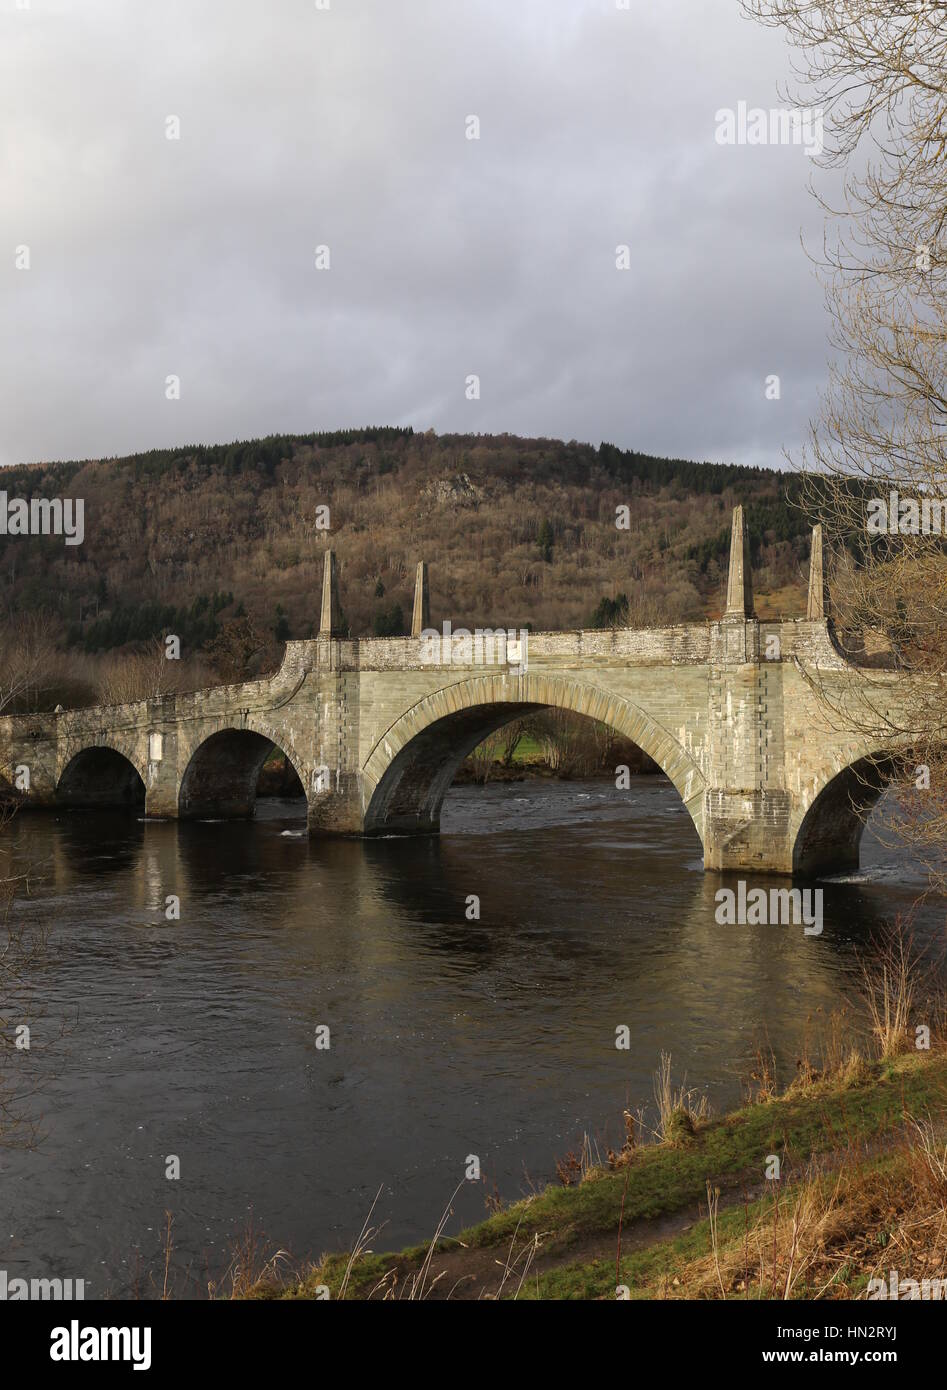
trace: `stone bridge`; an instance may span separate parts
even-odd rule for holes
[[[281,668],[269,678],[122,705],[0,719],[0,761],[26,807],[139,805],[148,818],[232,818],[252,815],[260,770],[275,744],[294,766],[306,795],[311,835],[436,833],[444,796],[461,762],[488,734],[530,710],[568,710],[601,721],[636,743],[673,781],[698,832],[708,869],[809,875],[856,866],[865,816],[891,774],[897,752],[857,732],[856,706],[868,688],[872,703],[896,711],[905,678],[894,672],[864,671],[845,658],[835,641],[826,609],[821,530],[814,530],[807,619],[767,622],[755,617],[742,507],[734,512],[726,608],[720,621],[658,629],[529,633],[526,649],[499,640],[481,651],[460,632],[430,640],[426,567],[419,564],[411,637],[351,640],[339,635],[335,559],[326,555],[319,637],[287,643]]]

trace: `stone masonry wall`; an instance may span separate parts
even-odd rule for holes
[[[54,806],[63,774],[73,758],[92,748],[108,748],[128,759],[144,782],[146,815],[172,817],[182,814],[181,789],[192,758],[208,759],[201,785],[213,786],[212,737],[227,730],[253,733],[278,745],[289,756],[307,793],[311,833],[336,834],[383,828],[379,807],[398,804],[401,825],[412,794],[418,798],[418,827],[435,826],[444,777],[436,766],[504,719],[506,709],[545,706],[572,709],[606,721],[633,739],[672,777],[699,831],[708,868],[789,873],[800,825],[818,799],[844,769],[873,750],[829,713],[819,690],[828,688],[841,707],[856,703],[868,677],[841,657],[825,620],[771,623],[731,616],[717,623],[652,630],[529,634],[527,671],[462,663],[463,640],[453,637],[450,664],[423,665],[418,638],[352,640],[327,637],[288,644],[281,669],[271,678],[126,705],[0,719],[0,757],[7,784],[18,786],[16,769],[28,768],[28,789],[19,789],[25,805]],[[904,691],[904,677],[870,673],[895,708]],[[228,756],[240,756],[240,739],[227,741]]]

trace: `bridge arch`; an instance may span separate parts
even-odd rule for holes
[[[145,779],[135,760],[128,751],[113,743],[101,742],[75,750],[67,759],[57,780],[55,798],[58,805],[91,808],[122,807],[133,809],[144,808],[146,795]]]
[[[257,784],[263,767],[275,746],[286,757],[296,773],[305,794],[307,778],[294,749],[286,746],[279,735],[265,726],[255,727],[242,725],[219,727],[198,741],[192,751],[181,779],[178,794],[178,814],[181,819],[204,817],[238,819],[251,817],[255,806]]]
[[[529,711],[551,708],[567,710],[607,724],[641,748],[660,767],[678,789],[703,844],[704,778],[698,766],[669,732],[640,707],[623,698],[586,683],[536,674],[517,676],[500,674],[456,682],[417,702],[378,739],[362,767],[363,824],[364,834],[432,832],[438,828],[443,798],[463,760],[491,733]]]
[[[861,840],[871,811],[885,790],[904,768],[906,756],[885,750],[861,755],[846,763],[841,760],[824,776],[808,808],[798,814],[793,824],[792,851],[793,872],[804,877],[830,872],[843,872],[859,868]]]

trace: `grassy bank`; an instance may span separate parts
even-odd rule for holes
[[[516,721],[486,738],[463,763],[454,780],[460,783],[485,783],[489,781],[519,781],[539,777],[568,779],[602,777],[615,780],[622,768],[627,776],[659,773],[660,769],[638,747],[597,721],[566,711],[545,711]]]
[[[947,1260],[947,1159],[940,1136],[947,1121],[947,1053],[905,1053],[878,1063],[855,1062],[826,1080],[811,1079],[715,1120],[693,1120],[685,1107],[670,1115],[660,1143],[629,1147],[599,1165],[585,1164],[574,1179],[497,1211],[480,1224],[451,1238],[439,1236],[430,1244],[387,1254],[376,1253],[370,1224],[353,1253],[329,1256],[289,1284],[259,1281],[243,1291],[257,1297],[330,1298],[615,1298],[619,1284],[633,1297],[857,1297],[878,1269],[899,1268],[903,1277],[942,1277]]]

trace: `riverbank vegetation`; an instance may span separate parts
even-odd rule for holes
[[[567,711],[548,709],[515,721],[485,739],[465,761],[454,780],[462,784],[483,784],[494,781],[517,781],[535,777],[556,777],[564,780],[602,776],[636,775],[660,773],[660,768],[634,744],[601,722]]]
[[[370,1299],[856,1298],[863,1297],[872,1278],[947,1279],[947,1011],[938,964],[918,954],[900,926],[866,956],[857,1006],[811,1022],[809,1039],[789,1081],[778,1082],[773,1057],[762,1046],[744,1078],[746,1104],[729,1114],[713,1117],[702,1094],[674,1080],[671,1058],[664,1054],[655,1074],[653,1104],[622,1119],[623,1142],[613,1147],[585,1135],[574,1151],[557,1161],[557,1180],[506,1206],[484,1177],[486,1220],[452,1236],[449,1203],[430,1242],[398,1252],[379,1253],[384,1231],[372,1210],[354,1246],[292,1275],[287,1258],[267,1259],[258,1240],[256,1263],[237,1259],[217,1296]]]
[[[912,1057],[866,1067],[861,1074],[824,1080],[748,1107],[715,1121],[676,1126],[660,1144],[636,1149],[619,1164],[590,1164],[578,1182],[552,1188],[502,1211],[452,1240],[390,1256],[363,1255],[350,1271],[346,1292],[350,1297],[468,1297],[613,1298],[623,1284],[633,1297],[719,1297],[854,1296],[861,1292],[890,1244],[908,1241],[907,1221],[943,1213],[943,1200],[919,1209],[916,1194],[924,1188],[936,1199],[939,1144],[931,1122],[905,1120],[906,1111],[942,1111],[947,1099],[947,1059]],[[307,1297],[322,1284],[339,1293],[349,1260],[332,1256],[282,1296]],[[941,1243],[924,1252],[924,1273],[943,1273],[947,1251]],[[780,1179],[768,1182],[763,1175],[775,1156],[780,1162]],[[881,1204],[865,1200],[882,1176]]]
[[[661,1141],[601,1157],[589,1145],[578,1175],[566,1168],[567,1181],[497,1211],[478,1226],[396,1254],[375,1254],[378,1232],[369,1228],[355,1252],[330,1256],[289,1284],[263,1279],[242,1290],[257,1297],[378,1299],[405,1298],[614,1298],[624,1285],[632,1298],[713,1298],[858,1297],[880,1269],[899,1268],[903,1277],[947,1277],[945,1116],[947,1112],[947,1055],[939,1051],[851,1063],[834,1075],[813,1077],[716,1120],[676,1110]],[[775,1159],[779,1162],[778,1179],[766,1179]]]

